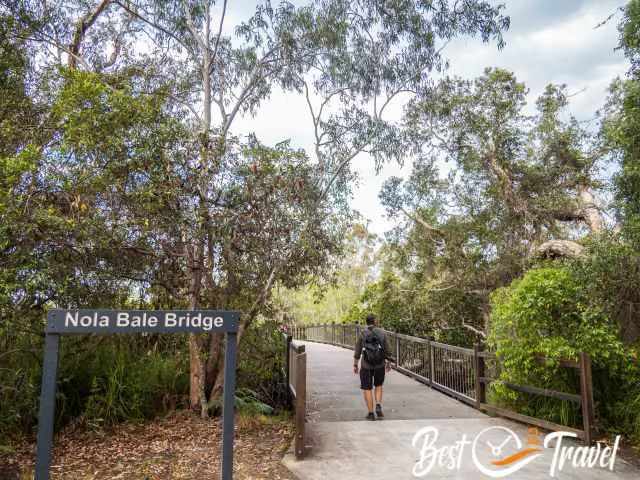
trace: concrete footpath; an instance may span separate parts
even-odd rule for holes
[[[298,461],[289,453],[282,462],[302,480],[411,479],[415,478],[462,479],[516,478],[525,480],[551,478],[585,480],[640,479],[640,471],[619,458],[615,458],[614,469],[597,467],[573,467],[572,457],[579,466],[582,451],[574,449],[583,444],[563,438],[560,446],[573,448],[557,448],[554,440],[547,449],[541,445],[545,431],[538,436],[529,434],[526,426],[503,419],[490,417],[464,404],[394,371],[387,373],[383,401],[385,419],[373,422],[365,419],[366,411],[359,386],[359,377],[352,372],[352,351],[337,347],[308,342],[307,348],[308,440],[310,450],[304,460]],[[529,447],[538,449],[521,458],[510,456]],[[598,457],[592,451],[592,459],[607,465],[602,446]],[[561,468],[559,458],[554,459],[562,453],[569,457]],[[418,431],[422,432],[414,446],[412,442]],[[421,450],[426,445],[430,447],[421,456]]]

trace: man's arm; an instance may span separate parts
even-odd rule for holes
[[[389,337],[385,332],[384,339],[384,343],[385,355],[387,362],[387,366],[390,362],[394,362],[396,360],[392,357],[391,352],[392,352],[390,343],[389,338]]]
[[[362,335],[358,335],[356,341],[354,349],[354,369],[357,369],[359,360],[360,360],[362,348]]]

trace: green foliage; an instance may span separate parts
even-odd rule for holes
[[[640,1],[630,0],[624,10],[624,17],[619,26],[620,36],[620,45],[631,64],[627,78],[623,80],[618,78],[612,83],[605,116],[602,125],[602,132],[605,142],[621,167],[614,177],[616,205],[622,225],[622,232],[625,238],[633,244],[637,250],[640,246],[640,113],[637,107],[640,102],[640,28]]]
[[[351,307],[346,315],[341,319],[343,323],[364,323],[367,313],[374,313],[383,328],[405,334],[424,337],[430,336],[441,342],[462,346],[471,346],[476,339],[474,333],[462,326],[462,322],[471,321],[480,316],[478,299],[477,295],[469,295],[458,289],[448,289],[442,292],[430,285],[420,286],[413,277],[405,280],[385,269],[378,280],[367,285],[363,293]]]
[[[235,401],[235,406],[239,411],[253,415],[271,415],[275,412],[274,408],[260,400],[260,395],[256,392],[246,388],[237,389]]]
[[[95,428],[124,421],[136,421],[153,418],[185,405],[189,382],[186,344],[181,337],[166,335],[152,335],[147,337],[124,336],[65,337],[61,343],[57,393],[56,428],[62,427],[73,420]],[[0,402],[3,406],[0,413],[0,443],[22,435],[32,436],[35,432],[40,390],[42,341],[10,338],[10,333],[0,328],[0,336],[10,347],[3,351],[3,366],[0,370]]]
[[[73,422],[96,428],[124,421],[139,421],[163,415],[175,409],[188,407],[189,377],[188,349],[185,335],[156,334],[147,336],[127,335],[116,336],[64,337],[61,344],[58,380],[56,429]],[[34,436],[40,395],[42,342],[39,336],[28,340],[26,335],[17,335],[0,326],[0,405],[0,445],[22,436]],[[264,320],[246,330],[240,346],[237,379],[237,407],[244,413],[270,415],[287,406],[287,389],[284,379],[284,339],[276,324],[270,321]],[[219,405],[214,405],[212,410],[220,412]]]
[[[388,294],[399,307],[403,319],[411,318],[411,327],[416,331],[450,332],[453,339],[468,345],[474,338],[473,330],[486,331],[490,312],[488,294],[523,274],[530,265],[538,246],[549,240],[577,234],[585,221],[592,230],[602,228],[597,218],[586,218],[583,198],[599,184],[591,178],[601,159],[594,136],[585,131],[575,119],[566,115],[568,100],[566,85],[549,85],[535,101],[535,112],[532,116],[526,110],[529,100],[527,87],[511,72],[497,68],[487,68],[483,75],[473,80],[446,78],[434,86],[430,97],[412,102],[407,111],[407,120],[421,154],[415,162],[409,179],[392,178],[383,185],[380,198],[389,215],[399,221],[398,227],[388,235],[386,269],[397,273],[401,281]],[[450,163],[446,175],[441,167],[443,157]]]
[[[271,307],[281,312],[282,323],[330,323],[345,320],[351,308],[358,300],[373,277],[373,271],[376,261],[375,254],[376,236],[369,233],[366,227],[356,223],[350,229],[342,243],[342,250],[339,257],[334,256],[324,275],[308,279],[308,283],[296,289],[289,289],[279,286],[275,289]]]
[[[638,420],[628,417],[624,424],[619,422],[623,410],[629,413],[629,394],[638,395],[634,386],[640,377],[637,363],[629,362],[631,354],[620,339],[618,327],[598,305],[598,299],[592,298],[582,278],[571,268],[564,266],[552,266],[532,269],[509,286],[498,290],[492,294],[493,313],[488,344],[503,360],[498,383],[494,384],[492,393],[494,400],[514,407],[526,414],[562,423],[577,424],[580,420],[575,406],[559,401],[514,392],[501,382],[536,386],[574,393],[579,392],[576,371],[559,367],[558,359],[578,359],[579,352],[587,352],[592,358],[594,393],[600,425],[607,427],[615,426],[628,432],[639,434],[633,425]],[[534,359],[538,353],[550,359],[545,365],[539,365]]]
[[[239,362],[237,373],[237,380],[239,388],[238,398],[244,398],[245,406],[251,409],[263,410],[259,413],[270,413],[266,410],[286,407],[288,396],[288,388],[285,384],[284,372],[285,362],[284,356],[285,348],[285,341],[282,333],[275,322],[263,319],[250,327],[244,332],[242,341],[240,345]],[[246,395],[241,392],[244,387],[245,392],[251,395]]]
[[[591,304],[597,305],[609,319],[617,325],[620,331],[620,337],[626,345],[640,345],[640,318],[638,314],[640,310],[640,256],[633,246],[623,241],[620,235],[612,234],[590,239],[585,245],[585,255],[568,266],[576,280],[585,290]]]

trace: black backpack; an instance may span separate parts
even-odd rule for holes
[[[364,340],[363,349],[362,351],[364,360],[372,367],[378,367],[383,365],[386,357],[384,347],[380,339],[372,330],[367,329]]]

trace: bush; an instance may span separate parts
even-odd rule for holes
[[[125,421],[139,421],[163,415],[176,408],[188,407],[189,379],[188,349],[185,335],[118,335],[66,336],[61,340],[56,404],[56,429],[73,421],[94,428]],[[0,330],[0,426],[0,446],[24,436],[34,437],[39,401],[43,342],[41,335],[18,333],[4,324]],[[274,414],[274,409],[287,406],[287,387],[284,380],[284,338],[274,322],[262,321],[246,330],[239,348],[236,405],[242,411],[249,414]]]
[[[562,401],[517,393],[507,388],[502,382],[543,387],[568,392],[579,392],[577,373],[571,369],[561,368],[555,360],[564,358],[577,359],[580,351],[590,353],[592,364],[596,411],[601,427],[617,427],[628,433],[634,433],[633,423],[639,420],[629,418],[622,424],[622,406],[629,404],[628,392],[638,377],[637,363],[629,362],[630,354],[621,341],[618,327],[589,296],[589,290],[577,275],[565,265],[533,269],[507,287],[495,291],[492,296],[493,314],[488,344],[502,359],[502,371],[491,392],[493,400],[513,407],[525,414],[571,425],[579,425],[579,413],[575,406]],[[547,365],[539,365],[534,358],[537,353],[552,359]]]
[[[591,240],[586,246],[586,255],[578,261],[572,263],[569,267],[572,273],[580,284],[584,286],[591,303],[599,305],[603,312],[619,326],[621,338],[626,345],[640,345],[640,255],[614,235]]]
[[[237,372],[238,396],[250,399],[252,398],[273,408],[286,408],[288,395],[284,374],[285,361],[284,357],[285,351],[285,341],[283,335],[275,322],[266,320],[262,320],[253,324],[245,331],[239,347],[239,363]],[[252,392],[253,395],[242,395],[242,391]]]
[[[64,337],[61,342],[56,402],[56,429],[74,421],[93,426],[112,424],[126,420],[138,421],[155,417],[185,404],[189,386],[187,358],[184,339],[176,336],[161,335],[139,336],[74,336]],[[0,442],[7,442],[22,436],[34,436],[37,420],[41,379],[42,337],[25,335],[12,337],[5,331],[0,333],[10,347],[3,351],[3,366],[0,370]]]
[[[476,336],[472,331],[463,327],[463,322],[482,330],[484,326],[484,314],[487,310],[487,302],[483,297],[473,293],[466,292],[461,288],[445,288],[413,281],[403,281],[392,272],[384,271],[378,281],[368,285],[358,301],[354,303],[345,317],[341,319],[342,323],[364,322],[367,313],[372,312],[377,316],[378,324],[386,329],[400,333],[421,337],[435,336],[438,341],[468,347],[473,345]]]

